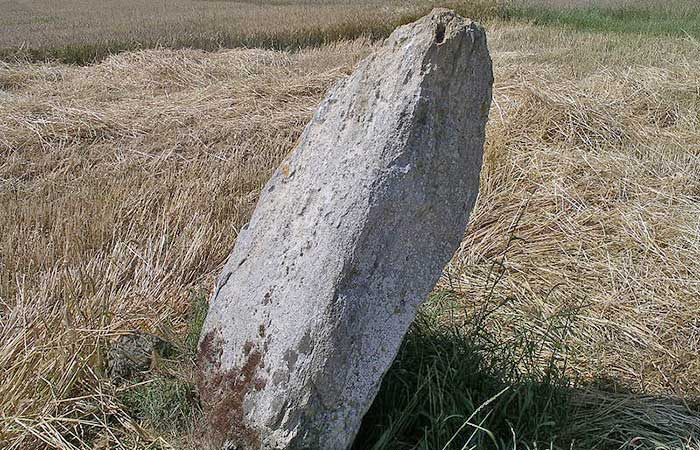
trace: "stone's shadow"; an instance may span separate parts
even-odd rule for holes
[[[680,399],[601,390],[602,381],[586,385],[571,383],[553,364],[542,370],[512,347],[495,342],[480,330],[471,332],[449,327],[422,312],[406,337],[395,361],[383,380],[380,391],[365,418],[352,450],[441,449],[487,449],[548,448],[553,449],[688,448],[688,443],[700,443],[700,401],[684,402]]]

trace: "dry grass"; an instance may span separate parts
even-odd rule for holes
[[[114,411],[106,410],[99,381],[103,365],[101,350],[106,339],[120,331],[136,328],[159,329],[164,326],[180,329],[192,288],[205,286],[230,250],[237,230],[247,219],[256,200],[257,191],[281,157],[288,151],[321,95],[369,49],[362,41],[291,55],[259,50],[237,50],[208,54],[201,51],[146,51],[113,57],[96,66],[85,68],[45,65],[4,66],[1,73],[4,99],[0,106],[0,148],[2,152],[0,203],[2,330],[0,393],[3,414],[2,442],[24,449],[28,438],[37,433],[52,446],[69,448],[105,424]]]
[[[107,339],[128,329],[143,328],[165,334],[181,334],[192,292],[207,289],[255,204],[259,188],[293,144],[325,90],[372,49],[368,41],[357,40],[294,53],[259,50],[227,50],[209,53],[195,50],[153,50],[119,54],[90,67],[26,63],[0,64],[0,367],[0,446],[15,449],[46,447],[74,449],[110,442],[113,448],[168,447],[167,439],[139,426],[122,408],[115,388],[103,380],[103,350]],[[467,313],[500,302],[490,322],[492,336],[504,343],[536,343],[542,365],[553,359],[582,385],[603,385],[609,390],[684,399],[689,408],[662,401],[643,401],[627,394],[581,394],[579,402],[605,404],[608,414],[598,414],[581,425],[596,425],[598,432],[617,427],[618,441],[652,447],[653,441],[635,442],[636,423],[654,421],[668,447],[697,449],[700,415],[692,407],[699,395],[700,307],[700,74],[700,47],[691,38],[666,41],[638,36],[608,36],[492,22],[490,39],[497,79],[480,197],[464,244],[438,287],[460,293]]]

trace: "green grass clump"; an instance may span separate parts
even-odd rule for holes
[[[208,303],[205,294],[199,294],[194,298],[190,308],[187,332],[184,338],[183,346],[185,352],[192,356],[196,354],[199,338],[208,310]]]
[[[539,25],[564,25],[579,30],[620,33],[635,33],[656,35],[700,37],[700,8],[682,7],[675,8],[665,7],[661,4],[649,6],[595,6],[573,7],[566,8],[535,4],[511,6],[506,10],[506,16],[512,19],[529,20]]]
[[[567,382],[553,366],[543,371],[518,368],[516,364],[527,359],[532,349],[525,346],[494,345],[479,326],[452,327],[441,324],[438,313],[427,308],[420,314],[407,336],[393,365],[385,377],[380,391],[365,419],[354,449],[384,450],[401,448],[422,449],[505,448],[536,443],[549,447],[556,438],[565,418],[572,407],[569,401]],[[520,352],[520,358],[515,358],[514,351]],[[437,303],[434,296],[430,303]]]
[[[131,417],[155,430],[162,431],[176,431],[188,425],[193,415],[198,409],[196,398],[195,388],[193,384],[179,378],[157,375],[146,382],[132,386],[122,392],[120,398]]]
[[[196,354],[199,336],[208,310],[208,304],[205,294],[193,293],[191,306],[187,316],[187,329],[176,347],[178,351],[171,355],[173,359],[159,361],[160,367],[150,375],[148,380],[131,385],[121,390],[119,398],[131,418],[156,431],[176,434],[192,424],[193,420],[201,411],[193,374],[193,360]]]

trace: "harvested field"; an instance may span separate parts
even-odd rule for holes
[[[372,413],[380,427],[365,426],[356,448],[506,448],[700,448],[700,322],[700,96],[700,47],[694,38],[588,32],[493,19],[487,23],[496,77],[481,193],[461,250],[453,259],[390,374]],[[371,40],[355,39],[297,51],[157,49],[121,53],[84,67],[52,62],[0,62],[0,367],[0,447],[12,449],[45,448],[198,448],[196,401],[192,401],[192,342],[203,299],[255,203],[259,190],[279,161],[289,152],[325,90],[372,50]],[[171,339],[182,349],[180,356],[155,367],[153,378],[138,386],[113,386],[104,376],[105,347],[110,339],[131,329],[146,329]]]

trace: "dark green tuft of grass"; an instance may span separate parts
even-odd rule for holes
[[[544,370],[524,370],[516,364],[527,367],[527,358],[534,356],[532,347],[494,344],[480,326],[446,326],[440,319],[441,314],[426,308],[418,317],[408,334],[393,365],[384,378],[380,391],[364,421],[354,450],[424,449],[510,448],[540,444],[547,448],[556,440],[572,407],[568,393],[568,382],[554,365]],[[431,299],[430,304],[451,302],[448,295]]]
[[[196,354],[199,338],[208,310],[208,302],[204,293],[194,296],[192,304],[190,308],[187,332],[184,338],[183,346],[186,353],[191,356]]]
[[[120,399],[131,417],[153,429],[164,432],[175,432],[189,425],[192,417],[199,409],[194,385],[179,378],[156,375],[149,381],[129,387],[121,393]]]
[[[207,299],[204,293],[193,293],[191,306],[187,316],[188,320],[186,332],[178,342],[177,351],[170,355],[174,359],[162,360],[158,369],[149,375],[149,379],[122,389],[118,395],[128,415],[150,429],[165,433],[177,434],[191,425],[201,412],[201,408],[193,376],[193,359],[196,353],[199,337],[208,309]]]

